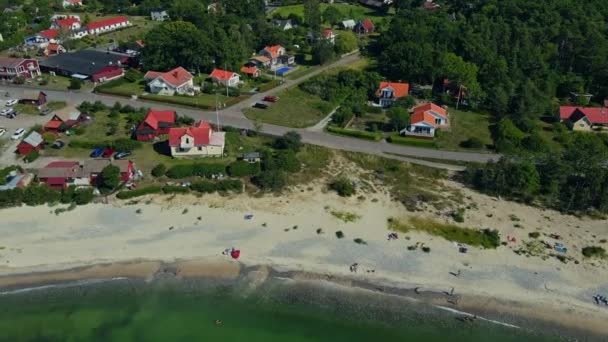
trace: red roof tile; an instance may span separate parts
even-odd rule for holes
[[[64,27],[71,28],[73,24],[78,23],[80,23],[80,19],[79,19],[75,17],[69,17],[71,18],[58,19],[54,22],[58,25],[62,27]]]
[[[371,20],[366,18],[367,19],[363,19],[360,24],[366,31],[371,31],[374,29],[374,25],[372,21]]]
[[[410,123],[413,124],[424,122],[434,127],[436,126],[435,121],[435,119],[431,114],[426,111],[421,111],[419,112],[414,112],[412,116],[411,115]]]
[[[87,25],[87,29],[91,30],[104,27],[121,23],[130,21],[126,17],[122,16],[118,16],[118,17],[109,18],[100,20],[98,21],[92,22]]]
[[[58,31],[57,29],[47,29],[49,30],[44,30],[39,32],[39,34],[47,38],[48,39],[53,39],[57,37],[59,32]]]
[[[588,107],[566,106],[560,106],[560,120],[567,120],[577,111],[581,112],[593,124],[608,124],[608,109],[603,107]]]
[[[194,77],[185,69],[181,67],[178,67],[174,69],[167,72],[149,71],[145,74],[144,78],[150,80],[155,78],[160,77],[166,82],[176,87],[177,87],[187,82]]]
[[[408,95],[409,93],[409,85],[408,83],[386,82],[381,82],[379,88],[378,93],[383,89],[389,87],[393,89],[394,91],[394,97],[397,98],[403,97]]]
[[[52,120],[46,123],[44,127],[46,129],[57,129],[61,126],[63,122],[58,120]]]
[[[212,131],[211,127],[209,123],[205,121],[201,121],[192,127],[170,128],[169,133],[169,146],[179,146],[181,142],[181,138],[185,135],[188,135],[194,139],[194,145],[197,146],[208,145],[210,141],[210,138]]]
[[[228,71],[215,68],[210,75],[211,78],[215,78],[221,80],[226,81],[233,77],[233,76],[235,73],[231,71]]]
[[[447,117],[447,113],[445,109],[441,107],[429,102],[418,106],[413,109],[414,113],[421,112],[427,112],[432,111],[444,117]]]
[[[258,70],[256,66],[245,66],[245,65],[241,67],[240,71],[245,74],[254,75]]]
[[[144,121],[146,124],[156,130],[159,128],[159,122],[175,124],[176,118],[176,111],[168,110],[164,111],[156,110],[150,110],[147,115]]]
[[[327,39],[327,38],[331,38],[334,34],[333,30],[329,29],[324,29],[322,33],[323,37]]]
[[[283,47],[280,45],[275,45],[273,46],[266,46],[264,49],[264,50],[269,52],[272,58],[276,58],[279,57],[279,50]]]

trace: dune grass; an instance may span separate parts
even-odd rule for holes
[[[417,217],[411,217],[407,223],[391,218],[388,221],[388,229],[402,232],[421,231],[432,235],[441,237],[447,240],[484,248],[494,249],[500,245],[500,238],[497,231],[488,229],[480,230],[469,228],[460,227],[455,225],[441,223],[433,220]]]

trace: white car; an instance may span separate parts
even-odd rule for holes
[[[4,127],[0,127],[0,137],[4,135],[6,133],[6,129]]]
[[[1,110],[0,113],[1,116],[6,116],[14,111],[12,110],[14,109],[8,108]]]
[[[18,100],[14,99],[10,99],[6,101],[5,106],[12,106],[18,103]]]
[[[25,133],[25,129],[23,128],[18,128],[11,137],[12,140],[17,140],[21,138]]]

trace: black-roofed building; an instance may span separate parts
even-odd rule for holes
[[[115,66],[126,67],[130,62],[130,58],[124,55],[94,50],[83,50],[73,53],[65,53],[54,56],[40,62],[40,67],[42,71],[64,76],[72,77],[84,80],[90,79],[93,74],[108,66]]]

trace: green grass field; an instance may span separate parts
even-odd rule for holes
[[[331,6],[337,8],[344,17],[343,20],[352,19],[356,21],[365,18],[370,18],[373,22],[377,24],[385,20],[388,15],[379,11],[359,5],[345,4],[327,4],[323,3],[320,5],[321,13],[327,8]],[[278,8],[270,13],[271,17],[279,16],[286,19],[290,14],[294,14],[302,18],[304,17],[304,9],[303,5],[293,5],[289,6],[285,6]]]
[[[297,87],[293,87],[280,91],[277,95],[280,99],[278,102],[269,104],[269,108],[265,109],[249,108],[244,111],[246,117],[252,120],[258,120],[265,123],[275,124],[290,127],[299,128],[311,126],[318,122],[331,112],[334,106],[331,102],[324,101],[317,96],[307,93]]]
[[[471,111],[463,111],[450,108],[449,115],[451,130],[441,131],[435,141],[437,148],[449,150],[471,150],[460,146],[461,142],[473,137],[480,139],[486,145],[492,145],[493,142],[489,128],[490,122],[490,115]],[[485,147],[479,150],[488,150]]]

